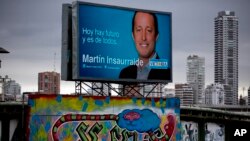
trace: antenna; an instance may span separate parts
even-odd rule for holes
[[[244,95],[245,87],[241,88],[243,89],[243,97]]]
[[[55,61],[56,57],[56,53],[54,53],[54,58],[53,67],[53,71],[56,72]]]

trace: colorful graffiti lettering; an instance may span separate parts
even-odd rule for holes
[[[162,130],[159,128],[160,120],[158,116],[152,111],[148,109],[138,110],[139,109],[136,109],[132,110],[126,110],[117,116],[118,115],[83,115],[75,114],[77,115],[68,114],[63,116],[57,120],[53,127],[52,132],[53,140],[55,141],[59,141],[59,139],[57,133],[57,129],[63,124],[67,122],[78,121],[83,121],[87,120],[91,121],[112,120],[116,121],[118,123],[116,124],[120,126],[120,128],[125,128],[125,130],[117,129],[118,128],[116,125],[114,129],[114,126],[110,132],[110,135],[114,135],[111,137],[111,141],[119,140],[121,137],[123,141],[124,140],[131,137],[131,136],[136,140],[137,133],[148,133],[149,137],[150,140],[155,141],[168,141],[172,135],[173,132],[175,127],[175,120],[173,115],[167,115],[168,122],[164,127],[166,134],[163,134]],[[91,141],[95,141],[99,140],[97,135],[103,128],[103,124],[102,126],[99,122],[95,122],[95,123],[88,131],[89,125],[87,125],[83,122],[81,122],[77,128],[76,130],[83,141],[87,141],[89,140],[86,134],[90,135],[89,136]],[[123,132],[122,133],[121,136],[119,131]],[[132,132],[132,131],[136,131],[137,132]],[[155,122],[150,122],[153,121]]]
[[[60,141],[104,141],[175,141],[180,140],[180,125],[178,99],[140,99],[135,99],[111,97],[67,97],[61,96],[60,98],[51,96],[36,96],[30,98],[29,104],[31,108],[28,131],[30,141],[37,140]],[[43,101],[50,102],[50,104],[44,104],[46,103]]]
[[[91,141],[96,141],[98,140],[98,136],[97,135],[103,128],[103,126],[97,122],[92,126],[88,132],[87,131],[88,129],[88,125],[87,125],[83,122],[77,127],[77,131],[82,141],[89,141],[86,135],[86,133],[89,133],[88,134],[90,137]]]
[[[91,120],[95,121],[102,120],[116,120],[117,118],[117,116],[115,115],[89,115],[71,114],[67,114],[58,119],[54,125],[52,129],[52,133],[53,139],[55,141],[59,141],[59,139],[57,133],[59,127],[63,124],[68,122],[77,121]],[[79,134],[81,138],[81,139],[85,139],[82,141],[89,141],[87,140],[86,140],[85,135],[81,135],[84,134],[85,133],[79,131],[86,131],[88,127],[88,126],[84,124],[82,125],[77,127],[77,132],[82,134]],[[94,131],[93,133],[91,129],[90,132],[92,136],[90,137],[95,137],[94,135]],[[95,126],[92,128],[96,129]],[[95,131],[97,130],[92,130]]]

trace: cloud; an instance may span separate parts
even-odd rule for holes
[[[141,133],[146,132],[152,132],[159,128],[160,122],[161,122],[159,116],[158,118],[157,114],[152,111],[148,109],[138,110],[140,109],[136,109],[128,110],[129,109],[125,110],[122,113],[118,114],[119,119],[118,119],[117,123],[119,127],[124,128],[130,131],[136,131]]]

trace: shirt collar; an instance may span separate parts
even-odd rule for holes
[[[150,71],[151,69],[149,64],[148,62],[143,68],[136,67],[138,68],[137,71],[137,79],[147,79]],[[152,58],[150,58],[149,62],[150,62],[151,59],[156,59],[157,55],[155,52]]]
[[[155,52],[153,56],[153,57],[150,58],[148,63],[147,63],[143,69],[145,68],[150,69],[150,68],[149,64],[152,59],[156,59],[157,58],[157,54]]]

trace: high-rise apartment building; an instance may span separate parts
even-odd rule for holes
[[[233,105],[233,101],[232,98],[233,92],[232,87],[226,84],[222,85],[224,86],[224,104],[227,105]]]
[[[38,74],[38,91],[39,93],[50,94],[60,94],[60,74],[56,72],[52,71],[53,72],[42,72]]]
[[[214,22],[215,26],[215,56],[214,54],[215,60],[215,73],[214,77],[215,83],[225,84],[229,85],[232,89],[233,92],[230,99],[232,100],[232,102],[228,102],[234,104],[232,105],[237,105],[238,101],[238,18],[236,17],[234,12],[230,11],[221,11],[223,12],[219,12],[217,17],[216,17]]]
[[[202,102],[203,95],[205,84],[205,59],[204,57],[200,57],[196,55],[192,55],[194,56],[188,56],[187,59],[187,70],[186,74],[187,78],[187,83],[193,88],[194,94],[194,104],[201,104]]]
[[[193,98],[194,100],[194,95],[192,87],[188,84],[175,84],[175,96],[181,99],[180,100],[181,105],[190,105],[194,104]]]

